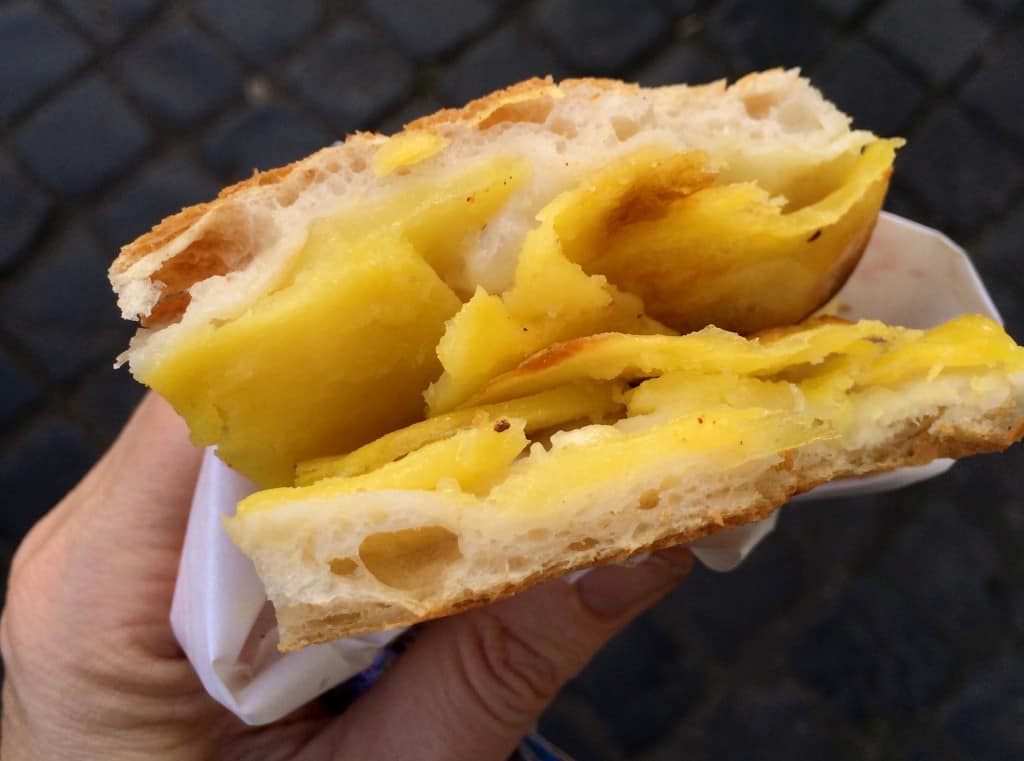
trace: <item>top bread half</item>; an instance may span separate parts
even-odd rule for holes
[[[609,80],[529,80],[479,100],[414,122],[393,137],[361,133],[288,166],[262,173],[224,190],[214,201],[185,209],[123,249],[109,271],[123,315],[142,324],[125,356],[137,378],[163,394],[189,422],[196,444],[217,445],[221,458],[263,486],[290,484],[298,462],[350,450],[417,419],[454,408],[491,378],[552,343],[601,332],[682,333],[712,324],[744,334],[796,322],[828,300],[856,265],[882,204],[898,142],[850,129],[850,121],[795,71],[772,70],[727,84],[646,88]]]
[[[659,145],[674,153],[700,152],[706,155],[705,170],[716,173],[716,183],[753,182],[791,208],[820,199],[838,183],[837,171],[822,177],[823,168],[874,140],[871,132],[850,130],[850,121],[795,71],[775,70],[745,77],[728,88],[723,80],[708,85],[644,88],[612,80],[528,80],[456,109],[445,110],[411,123],[394,137],[362,132],[286,167],[265,171],[222,191],[216,200],[182,210],[122,249],[109,272],[124,317],[155,327],[231,315],[232,297],[247,289],[231,281],[195,286],[216,277],[260,272],[285,266],[277,261],[295,253],[311,222],[395,193],[410,176],[438,179],[493,156],[513,156],[529,165],[531,171],[485,236],[460,250],[462,260],[446,279],[465,296],[478,286],[500,293],[511,284],[522,239],[538,212],[553,197],[611,160],[644,146]],[[204,302],[193,318],[184,314],[192,299]]]

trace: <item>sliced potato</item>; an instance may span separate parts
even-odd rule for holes
[[[854,161],[839,162],[845,168],[824,197],[798,208],[782,204],[753,182],[718,185],[674,197],[667,187],[641,185],[624,196],[605,218],[603,227],[566,245],[566,255],[590,273],[604,274],[617,288],[642,297],[648,315],[683,333],[711,324],[743,334],[800,321],[827,302],[848,278],[865,248],[887,188],[896,148],[903,141],[879,139],[866,146]]]
[[[561,193],[538,214],[538,226],[527,236],[520,254],[513,287],[500,295],[479,290],[449,323],[437,350],[445,374],[425,393],[430,414],[440,414],[461,404],[488,380],[508,370],[534,352],[559,341],[610,331],[638,334],[689,332],[710,324],[745,335],[802,320],[830,299],[846,280],[863,251],[884,198],[898,141],[877,139],[858,152],[838,156],[801,190],[800,204],[772,196],[755,182],[718,183],[702,152],[673,154],[659,147],[646,147],[609,164],[569,191]]]
[[[731,373],[766,378],[782,373],[788,380],[839,355],[873,360],[870,372],[861,377],[864,384],[891,385],[913,374],[936,375],[946,369],[995,366],[1000,363],[1021,364],[1021,350],[997,323],[981,315],[964,315],[926,331],[889,326],[876,321],[865,320],[852,324],[829,320],[814,321],[798,330],[777,331],[758,339],[749,339],[712,327],[683,336],[637,336],[617,334],[590,336],[558,344],[534,355],[513,370],[492,380],[467,402],[466,406],[492,404],[568,384],[590,380],[645,379],[676,371],[703,373]]]
[[[524,420],[526,434],[564,423],[583,420],[595,422],[622,412],[621,388],[618,384],[586,382],[557,388],[534,395],[492,405],[454,411],[392,432],[348,454],[318,458],[300,463],[296,470],[296,486],[305,486],[326,478],[356,476],[373,470],[396,460],[425,445],[451,436],[464,428],[512,418]]]

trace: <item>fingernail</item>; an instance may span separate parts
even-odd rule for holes
[[[603,618],[617,618],[633,610],[654,602],[690,572],[693,564],[693,556],[686,547],[675,547],[659,551],[643,562],[632,566],[607,566],[594,569],[577,582],[578,593],[585,606],[596,615]]]

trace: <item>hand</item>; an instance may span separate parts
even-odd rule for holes
[[[668,591],[690,569],[692,558],[687,550],[668,550],[635,567],[601,567],[574,585],[560,580],[540,586],[515,598],[424,626],[416,641],[387,674],[341,716],[331,716],[322,704],[311,704],[276,724],[250,729],[207,696],[171,632],[169,614],[179,556],[201,453],[189,444],[184,424],[163,401],[151,395],[142,404],[115,444],[81,483],[30,532],[14,557],[0,635],[5,669],[1,754],[4,759],[251,759],[313,761],[351,759],[505,759],[559,690],[615,632]]]

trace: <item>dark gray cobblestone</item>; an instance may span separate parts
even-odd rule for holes
[[[726,662],[734,659],[740,646],[785,614],[802,593],[804,581],[800,558],[790,541],[783,540],[768,542],[736,570],[727,574],[716,573],[700,567],[696,569],[688,583],[671,594],[667,603],[659,606],[652,615],[657,624],[668,630],[686,630],[700,640],[713,655]]]
[[[584,698],[578,698],[567,690],[562,695],[540,720],[539,727],[543,735],[564,748],[572,748],[577,759],[581,761],[615,761],[625,757],[617,748],[614,740],[609,733],[611,727],[601,719],[597,718],[592,708],[586,703]]]
[[[958,506],[945,499],[945,489],[929,489],[933,497],[927,500],[920,515],[902,533],[897,540],[878,561],[877,576],[881,582],[905,593],[907,599],[953,641],[974,636],[981,631],[1003,625],[999,611],[1006,604],[998,584],[996,547],[971,519],[969,505]],[[936,563],[934,558],[942,558],[942,563]]]
[[[835,32],[810,3],[803,0],[780,0],[768,3],[757,0],[723,0],[713,4],[706,21],[707,34],[729,57],[737,73],[780,66],[807,66],[815,61],[835,38]]]
[[[909,119],[922,104],[927,94],[926,89],[895,65],[871,44],[859,38],[854,38],[835,47],[824,66],[819,69],[818,83],[826,92],[837,92],[836,105],[853,117],[856,123],[879,134],[900,135],[910,126]]]
[[[793,642],[791,650],[792,668],[798,679],[849,720],[860,723],[870,719],[897,719],[911,717],[925,710],[939,698],[956,665],[954,655],[937,629],[911,606],[906,598],[883,584],[864,581],[846,590],[834,603],[823,610]]]
[[[127,368],[113,369],[109,363],[104,363],[100,368],[87,375],[69,397],[70,407],[76,417],[103,447],[113,442],[121,427],[122,421],[127,419],[144,394],[144,388],[132,378]]]
[[[884,204],[884,209],[895,214],[927,224],[932,217],[932,213],[909,192],[903,186],[901,178],[894,178]],[[901,157],[897,154],[897,167],[901,166]]]
[[[36,176],[55,191],[70,195],[82,195],[96,191],[106,183],[122,174],[141,157],[152,142],[151,131],[105,78],[91,76],[74,85],[38,110],[14,132],[13,144],[19,156]]]
[[[904,180],[933,211],[930,223],[953,234],[974,232],[988,219],[1003,211],[1019,190],[1024,179],[1024,163],[1018,153],[977,125],[957,106],[946,103],[920,124],[899,159]]]
[[[1007,329],[1019,342],[1024,340],[1024,288],[1024,258],[1020,254],[1024,237],[1024,205],[1020,205],[999,224],[987,232],[974,250],[979,264],[985,272],[993,274],[987,281],[995,303],[1006,323]]]
[[[708,4],[706,0],[662,0],[661,5],[665,7],[667,11],[675,17],[682,17],[697,13],[699,11]]]
[[[16,277],[0,286],[0,319],[29,353],[57,380],[69,381],[98,362],[108,361],[121,351],[132,331],[120,318],[105,281],[107,262],[98,243],[82,224],[76,223],[64,230],[49,256],[34,261],[17,273]]]
[[[364,4],[368,13],[383,28],[392,34],[404,49],[415,58],[429,59],[448,52],[483,30],[496,18],[501,3],[494,0],[446,0],[431,3],[428,12],[420,0],[365,0]]]
[[[950,79],[961,69],[983,44],[993,31],[990,22],[963,0],[929,0],[926,7],[917,0],[892,0],[873,16],[869,24],[870,33],[897,56],[904,58],[935,84],[940,84]]]
[[[983,62],[964,87],[964,101],[980,111],[994,123],[1007,130],[1011,131],[1020,139],[1024,139],[1024,91],[1019,78],[1020,72],[1024,71],[1024,28],[1018,27],[1004,34],[998,44],[985,51]]]
[[[965,756],[971,759],[1011,759],[1024,757],[1024,659],[1019,651],[1005,657],[998,658],[972,675],[964,689],[941,711],[941,725]]]
[[[63,418],[48,414],[32,422],[31,426],[15,428],[11,439],[14,445],[5,447],[0,454],[0,484],[4,485],[4,510],[0,512],[0,535],[7,537],[22,537],[84,474],[100,453],[78,427]]]
[[[135,175],[98,208],[95,217],[96,226],[103,238],[107,251],[112,251],[150,229],[165,217],[187,206],[207,200],[216,195],[220,186],[209,172],[188,155],[177,152],[148,163],[139,173]]]
[[[919,731],[911,734],[905,738],[900,738],[890,743],[881,758],[901,759],[901,761],[958,761],[962,758],[956,751],[949,740],[932,733]]]
[[[562,77],[569,72],[556,58],[554,54],[536,34],[521,20],[502,27],[475,44],[444,74],[439,83],[439,90],[446,104],[454,105],[482,95],[494,89],[522,79],[550,74]]]
[[[663,15],[651,0],[636,0],[628,4],[612,0],[540,0],[536,8],[535,17],[538,28],[553,41],[573,67],[599,74],[607,74],[617,70],[651,47],[666,29]]]
[[[419,118],[432,113],[444,107],[442,103],[432,97],[417,97],[405,103],[398,111],[392,113],[379,124],[379,130],[385,134],[391,134],[400,130],[407,124]]]
[[[54,0],[87,34],[100,43],[109,44],[121,40],[161,7],[161,0]]]
[[[289,49],[300,43],[306,34],[314,30],[323,13],[323,4],[318,0],[290,0],[283,2],[276,0],[245,0],[244,5],[234,0],[195,0],[192,7],[198,19],[229,42],[241,55],[254,65],[264,67]]]
[[[827,12],[839,19],[844,20],[849,20],[864,9],[871,4],[871,0],[817,0],[817,4]]]
[[[212,113],[217,107],[230,99],[241,95],[242,76],[240,66],[207,35],[189,23],[179,22],[159,28],[152,33],[139,38],[117,63],[116,70],[127,89],[150,117],[173,128],[183,127]]]
[[[4,231],[0,239],[0,272],[15,264],[19,258],[26,254],[30,245],[44,222],[51,206],[47,196],[33,185],[15,166],[9,158],[0,153],[0,230]]]
[[[703,675],[692,665],[681,659],[675,641],[646,618],[636,624],[628,636],[614,640],[595,658],[594,665],[567,687],[567,693],[576,696],[590,707],[598,721],[608,728],[608,732],[625,758],[633,758],[649,748],[681,723],[700,699],[704,690]]]
[[[28,373],[22,368],[8,352],[0,348],[0,388],[3,392],[0,396],[0,426],[4,426],[12,422],[34,402],[39,396],[39,388]]]
[[[356,128],[396,129],[411,119],[532,75],[613,75],[655,84],[739,76],[755,68],[797,64],[862,126],[906,137],[886,207],[946,231],[970,251],[1014,337],[1024,341],[1024,8],[1020,0],[599,0],[447,0],[429,4],[403,0],[188,0],[15,0],[0,4],[0,489],[0,581],[18,540],[100,454],[143,393],[124,371],[109,368],[130,332],[117,316],[103,271],[118,247],[177,209],[210,197],[224,184],[302,156]],[[1024,631],[1024,446],[1002,455],[974,459],[934,482],[880,497],[794,505],[784,510],[775,534],[734,574],[701,571],[620,637],[569,687],[541,721],[541,728],[582,761],[643,761],[798,758],[959,760],[1021,758]]]
[[[993,585],[996,603],[1002,611],[1008,594],[1024,589],[1024,555],[1019,551],[1024,542],[1024,509],[1019,489],[1020,475],[1024,470],[1024,447],[1016,447],[998,457],[983,457],[956,467],[951,475],[957,494],[970,495],[972,490],[984,490],[983,494],[963,497],[961,504],[971,512],[978,525],[982,526],[989,539],[997,548],[1002,561],[999,566],[1000,572]]]
[[[836,761],[854,758],[849,748],[842,747],[829,727],[825,706],[814,695],[791,680],[772,680],[767,682],[747,683],[727,694],[717,707],[706,727],[703,743],[708,758],[720,761],[755,759],[762,761],[789,761],[794,758],[803,761]]]
[[[0,67],[0,123],[8,119],[34,100],[45,94],[46,90],[57,83],[66,75],[84,63],[90,56],[89,46],[70,29],[66,23],[46,11],[40,4],[32,2],[13,2],[0,9],[0,46],[6,63]]]
[[[804,573],[811,574],[814,581],[810,588],[812,592],[827,589],[826,596],[833,594],[833,585],[843,580],[824,575],[831,571],[845,575],[844,569],[855,563],[869,551],[877,552],[879,541],[886,525],[892,519],[886,512],[892,502],[884,494],[838,500],[811,501],[788,506],[781,512],[779,529],[795,546],[792,552],[804,563]],[[843,527],[837,532],[836,525]]]
[[[237,180],[251,175],[254,170],[271,168],[291,162],[333,141],[338,136],[327,130],[315,117],[292,105],[280,103],[270,103],[247,108],[228,117],[208,133],[201,147],[203,160],[214,172],[222,177]]]
[[[642,84],[650,86],[666,85],[681,82],[696,82],[711,81],[728,76],[728,72],[718,59],[686,41],[676,41],[654,59],[649,62],[636,72],[636,80]]]
[[[968,4],[974,9],[991,17],[997,19],[1020,17],[1024,14],[1024,6],[1017,0],[968,0]]]
[[[285,80],[287,86],[326,116],[334,127],[337,136],[373,125],[375,120],[407,98],[413,92],[414,70],[410,62],[392,48],[385,36],[364,22],[345,19],[333,27],[328,35],[301,52],[286,69]]]

